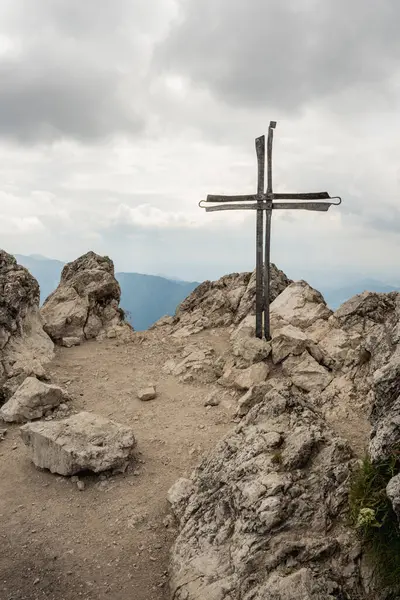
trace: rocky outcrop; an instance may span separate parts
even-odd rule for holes
[[[0,408],[0,419],[6,422],[23,423],[31,420],[38,419],[48,414],[61,404],[70,400],[69,394],[59,386],[55,385],[50,385],[40,381],[33,377],[27,377],[11,398]]]
[[[176,600],[239,598],[256,600],[300,598],[304,600],[324,600],[358,596],[359,584],[357,559],[359,552],[357,542],[345,526],[338,525],[338,519],[346,505],[351,450],[347,444],[330,430],[326,423],[304,404],[302,396],[288,389],[273,393],[266,402],[253,407],[244,420],[201,463],[189,480],[178,481],[169,493],[169,500],[181,526],[172,554],[171,593]]]
[[[41,310],[42,315],[45,322],[45,330],[57,344],[68,345],[75,345],[84,340],[106,337],[130,337],[132,330],[131,326],[124,321],[123,312],[119,307],[121,292],[120,287],[115,277],[113,262],[107,257],[102,257],[91,251],[73,262],[66,265],[63,269],[59,286],[46,300]]]
[[[86,412],[81,412],[63,420],[57,421],[28,423],[20,428],[22,439],[30,450],[32,461],[37,467],[66,476],[89,470],[96,473],[112,469],[123,471],[131,458],[136,444],[135,437],[131,429],[106,418]]]
[[[362,456],[369,442],[369,455],[375,463],[397,455],[400,444],[400,294],[364,293],[349,300],[334,313],[327,307],[321,295],[304,281],[287,285],[271,305],[271,342],[263,345],[254,340],[254,316],[249,314],[236,325],[235,317],[227,319],[231,332],[231,355],[223,360],[223,374],[217,382],[224,386],[247,390],[239,396],[236,413],[240,424],[202,462],[189,479],[181,481],[168,495],[179,526],[179,534],[172,552],[171,589],[175,600],[225,599],[234,600],[286,600],[296,597],[306,600],[371,597],[375,600],[385,597],[371,583],[371,573],[361,559],[361,549],[346,517],[349,477],[355,458]],[[385,491],[400,519],[400,476],[396,471]],[[196,307],[191,307],[198,326]],[[190,323],[186,322],[186,330],[192,330]],[[206,300],[212,306],[211,293]]]
[[[256,283],[255,272],[226,275],[217,281],[205,281],[194,290],[180,305],[173,320],[173,324],[176,337],[183,337],[211,328],[227,326],[240,323],[247,315],[255,314],[255,303]],[[271,277],[270,298],[271,302],[291,283],[284,273],[271,264]],[[165,321],[161,321],[160,325],[164,325]]]
[[[53,357],[54,347],[52,341],[43,330],[43,324],[39,310],[39,286],[37,282],[24,267],[18,265],[15,258],[0,249],[0,404],[9,399],[26,377],[33,376],[45,378],[45,366]]]

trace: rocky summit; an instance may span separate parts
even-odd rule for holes
[[[11,397],[27,376],[46,377],[45,367],[53,357],[53,343],[43,329],[43,323],[39,310],[39,287],[36,281],[25,268],[17,264],[16,258],[0,249],[0,404]]]
[[[129,336],[132,330],[131,326],[125,321],[123,311],[119,307],[121,292],[120,287],[115,277],[113,261],[107,257],[102,257],[91,251],[76,260],[66,265],[63,269],[59,286],[45,301],[41,311],[45,323],[44,329],[56,343],[68,346],[78,345],[82,340],[101,338],[102,336],[113,337]]]
[[[91,252],[65,267],[59,287],[48,299],[39,315],[37,282],[5,252],[1,256],[3,401],[0,432],[0,509],[4,559],[0,567],[0,597],[25,599],[150,600],[390,600],[400,597],[400,345],[400,293],[362,293],[332,312],[319,292],[303,281],[292,282],[273,265],[271,292],[271,341],[255,339],[255,273],[230,274],[215,282],[204,282],[178,307],[175,316],[163,318],[147,332],[133,332],[124,322],[112,262]],[[51,337],[57,344],[54,358]]]

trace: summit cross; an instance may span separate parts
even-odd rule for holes
[[[222,195],[208,195],[206,200],[200,201],[199,206],[209,212],[228,210],[257,210],[256,223],[256,337],[270,340],[270,257],[271,223],[272,210],[280,209],[297,210],[326,211],[333,205],[338,205],[342,202],[339,196],[332,197],[326,192],[296,193],[274,193],[272,186],[272,153],[273,135],[276,125],[276,121],[271,121],[268,129],[267,148],[267,189],[265,193],[265,135],[255,139],[258,168],[257,194],[228,196]],[[264,229],[265,231],[265,244],[264,241]]]

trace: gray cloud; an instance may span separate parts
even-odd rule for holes
[[[383,0],[378,4],[363,0],[328,0],[321,2],[314,0],[249,0],[245,3],[241,0],[186,0],[180,3],[182,13],[159,50],[156,64],[164,70],[186,76],[195,84],[206,87],[227,104],[250,107],[273,107],[288,112],[298,112],[308,103],[312,104],[322,98],[349,91],[350,99],[338,99],[340,103],[352,103],[351,92],[358,87],[357,100],[365,102],[371,94],[376,98],[383,93],[375,94],[377,86],[383,86],[390,93],[390,78],[400,56],[400,39],[397,32],[400,19],[400,4],[394,0]]]
[[[400,121],[398,114],[400,72],[397,28],[400,6],[396,1],[351,0],[347,5],[344,0],[228,0],[118,0],[28,0],[0,3],[0,152],[1,156],[0,231],[3,246],[20,253],[39,253],[67,261],[90,249],[114,257],[118,269],[175,275],[190,279],[209,278],[254,267],[254,215],[213,213],[205,215],[196,205],[208,193],[245,193],[255,191],[256,169],[254,138],[264,132],[270,118],[279,120],[274,143],[274,185],[277,191],[325,191],[343,196],[343,205],[323,215],[295,212],[273,216],[272,259],[296,278],[317,269],[331,277],[331,270],[397,271],[400,222],[398,206],[400,154],[398,136]]]
[[[116,8],[112,2],[66,0],[31,0],[27,11],[26,3],[20,0],[0,6],[0,135],[22,142],[46,142],[65,137],[88,141],[106,137],[118,133],[133,135],[143,130],[147,117],[142,94],[151,48],[150,40],[163,30],[163,19],[169,0],[149,0],[144,3],[121,0]]]
[[[120,132],[133,134],[142,131],[145,122],[125,104],[118,92],[118,79],[114,74],[103,72],[96,73],[91,70],[85,73],[77,64],[65,65],[49,65],[34,74],[29,71],[28,65],[0,64],[0,79],[2,83],[0,91],[0,135],[23,142],[50,141],[64,137],[71,137],[85,141],[103,137]]]

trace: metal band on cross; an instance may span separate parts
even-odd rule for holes
[[[206,200],[200,201],[199,206],[209,212],[228,210],[257,210],[256,227],[256,337],[261,338],[270,339],[270,258],[271,223],[272,210],[280,209],[322,211],[328,211],[330,206],[342,204],[339,196],[331,197],[327,192],[299,193],[273,193],[272,184],[272,154],[273,132],[276,126],[276,121],[271,121],[269,126],[267,144],[267,191],[264,193],[265,167],[265,135],[256,139],[256,150],[258,166],[258,173],[257,194],[228,196],[220,195],[208,195]],[[265,212],[265,241],[263,258],[264,218]],[[284,202],[275,202],[275,200],[284,200]]]

